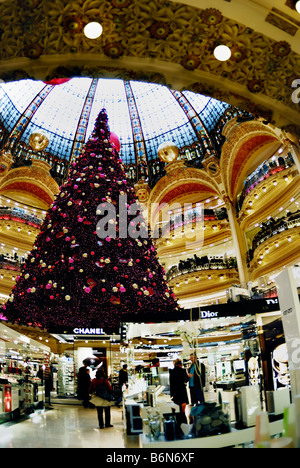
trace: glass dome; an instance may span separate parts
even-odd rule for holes
[[[202,150],[202,157],[209,147],[214,147],[212,140],[216,125],[230,105],[212,98],[188,91],[175,91],[161,85],[142,82],[111,79],[74,78],[56,85],[40,81],[26,80],[4,83],[0,87],[0,125],[2,132],[1,148],[9,146],[14,155],[27,152],[22,158],[27,158],[30,151],[29,136],[35,133],[46,134],[49,142],[45,151],[53,168],[53,158],[60,161],[60,166],[68,167],[70,161],[78,155],[93,130],[96,118],[101,109],[105,108],[108,114],[110,130],[118,136],[121,143],[120,155],[125,166],[145,166],[147,172],[152,163],[158,159],[157,151],[160,144],[171,141],[183,152],[197,146]]]

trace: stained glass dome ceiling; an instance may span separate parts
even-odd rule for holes
[[[93,129],[95,120],[100,110],[106,108],[109,118],[110,130],[118,135],[122,146],[120,155],[125,164],[137,163],[139,151],[147,162],[157,158],[157,148],[162,142],[173,141],[180,149],[191,145],[199,140],[199,135],[209,133],[229,105],[211,98],[188,91],[178,92],[161,85],[137,82],[108,79],[74,78],[64,83],[54,86],[39,81],[25,80],[9,83],[3,83],[0,87],[0,117],[2,125],[10,132],[15,131],[23,133],[19,139],[28,145],[30,135],[37,132],[46,133],[49,139],[48,152],[68,161],[89,137]]]

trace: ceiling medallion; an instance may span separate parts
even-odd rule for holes
[[[257,93],[263,90],[264,88],[264,84],[263,80],[256,79],[252,79],[254,80],[249,81],[247,86],[250,92]]]
[[[181,61],[181,65],[188,70],[195,70],[200,64],[200,59],[198,56],[192,55],[187,55],[183,57]]]
[[[282,57],[286,56],[290,53],[291,49],[290,45],[286,42],[284,41],[280,41],[282,42],[277,42],[273,47],[273,52],[278,56]]]
[[[108,57],[113,58],[117,58],[121,57],[124,53],[124,49],[121,43],[115,42],[113,43],[107,44],[104,48],[104,52]]]
[[[82,32],[85,25],[83,21],[80,16],[75,15],[71,15],[66,17],[63,19],[63,28],[65,32],[72,34],[77,34]]]
[[[219,10],[211,8],[204,10],[201,14],[201,16],[205,24],[210,25],[214,25],[218,24],[223,20],[223,16],[221,12]]]
[[[111,4],[113,7],[123,9],[121,8],[126,8],[130,5],[131,1],[132,0],[111,0]]]
[[[43,50],[43,49],[40,44],[34,43],[36,44],[28,44],[28,45],[24,47],[23,52],[25,57],[32,59],[36,59],[40,57],[41,54],[42,56]]]
[[[171,32],[168,23],[162,22],[157,22],[153,24],[152,25],[149,29],[150,33],[152,37],[157,39],[161,39],[163,40],[167,38],[167,37],[170,33]]]

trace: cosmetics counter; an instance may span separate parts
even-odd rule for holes
[[[216,428],[225,417],[229,433],[221,433],[208,437],[197,429],[197,421],[200,428],[201,415],[189,419],[190,413],[182,419],[182,414],[174,407],[168,394],[165,373],[164,382],[160,381],[159,375],[163,370],[158,371],[157,379],[152,370],[146,369],[142,376],[145,386],[140,381],[137,395],[125,395],[125,411],[128,434],[139,433],[141,447],[175,447],[177,443],[182,447],[201,447],[211,442],[220,446],[235,445],[234,440],[239,441],[241,445],[253,443],[258,414],[265,412],[270,422],[270,432],[272,437],[282,434],[283,414],[291,404],[291,390],[287,351],[282,324],[281,312],[277,309],[239,318],[235,316],[227,318],[223,317],[180,324],[152,324],[138,328],[137,324],[127,326],[128,338],[132,340],[137,337],[137,343],[142,338],[162,336],[166,339],[166,332],[178,336],[178,331],[191,334],[201,328],[201,336],[197,336],[197,355],[206,368],[206,377],[205,400],[208,412],[211,404],[211,413],[204,415],[204,420]],[[185,368],[189,367],[189,358],[190,350],[183,339],[181,344],[177,342],[175,347],[169,346],[168,355],[172,356],[169,368],[172,368],[174,358],[181,357]],[[131,359],[128,364],[134,365],[134,356],[140,357],[145,351],[136,347],[129,355]],[[165,366],[164,355],[157,350],[157,357],[161,356],[160,365]],[[195,411],[187,405],[186,411]],[[219,419],[214,415],[221,410]],[[161,384],[165,387],[162,391]],[[212,442],[217,437],[221,438]]]
[[[25,414],[30,414],[36,409],[45,407],[45,377],[49,368],[50,352],[49,348],[34,340],[15,331],[2,323],[0,323],[0,423],[10,420],[15,420]]]

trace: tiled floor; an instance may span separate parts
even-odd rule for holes
[[[0,425],[0,448],[114,448],[133,448],[138,447],[138,436],[127,436],[124,430],[124,423],[122,419],[122,410],[115,407],[111,407],[111,422],[114,427],[100,430],[98,426],[97,414],[95,409],[85,409],[81,406],[67,405],[54,405],[52,410],[37,412],[26,419],[15,423],[6,423]]]

